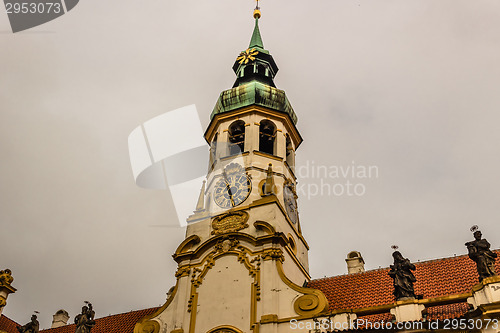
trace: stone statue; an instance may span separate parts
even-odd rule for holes
[[[93,310],[92,303],[87,303],[89,304],[84,306],[83,305],[81,314],[78,314],[75,318],[76,329],[75,333],[90,333],[91,329],[95,326],[95,321],[94,319],[95,313]]]
[[[262,190],[262,196],[266,196],[274,194],[274,181],[272,168],[272,164],[270,163],[269,163],[266,176],[266,179],[263,185]]]
[[[17,329],[20,333],[38,333],[39,331],[39,323],[37,319],[37,317],[35,314],[31,316],[31,321],[23,326],[18,326]]]
[[[14,279],[13,279],[11,270],[10,269],[7,269],[0,271],[0,287],[1,285],[6,286],[11,285]]]
[[[394,259],[394,264],[390,266],[389,276],[393,279],[394,291],[394,295],[396,300],[400,300],[404,299],[415,298],[415,294],[413,285],[416,279],[413,273],[412,273],[416,268],[408,259],[403,257],[399,251],[395,251],[392,255]]]
[[[477,271],[479,276],[479,283],[485,278],[496,275],[495,268],[495,259],[497,258],[497,254],[491,251],[489,242],[485,239],[482,239],[482,235],[481,231],[477,230],[473,233],[475,240],[465,243],[468,250],[468,254],[469,258],[475,262],[477,267]]]

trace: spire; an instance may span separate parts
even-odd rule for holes
[[[206,182],[207,181],[203,180],[202,188],[201,188],[198,200],[196,207],[195,213],[203,211],[205,208],[205,186]]]
[[[260,11],[258,12],[258,16],[256,15],[258,10],[256,9],[254,14],[255,20],[255,25],[251,40],[249,45],[249,49],[255,48],[259,49],[264,50],[264,48],[259,28],[258,23],[258,22],[260,15]]]
[[[258,23],[261,15],[257,0],[257,5],[253,13],[255,24],[250,43],[248,49],[240,53],[233,66],[233,70],[236,74],[237,78],[232,88],[256,81],[271,87],[275,87],[273,80],[278,70],[277,66],[268,50],[265,51],[260,32]]]

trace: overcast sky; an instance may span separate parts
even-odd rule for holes
[[[49,328],[53,313],[62,308],[71,314],[71,323],[86,299],[93,303],[98,317],[164,304],[166,291],[174,284],[175,264],[170,255],[184,238],[185,229],[153,226],[177,223],[169,192],[140,189],[135,185],[128,158],[127,137],[137,125],[162,113],[195,103],[205,128],[220,91],[230,88],[235,80],[231,67],[238,54],[248,46],[253,27],[253,1],[146,1],[84,0],[69,13],[49,23],[21,33],[12,34],[5,12],[0,14],[0,269],[11,268],[17,293],[10,295],[4,314],[24,325],[34,310],[40,311],[41,326]],[[496,0],[334,0],[328,1],[262,0],[260,26],[264,45],[271,53],[280,69],[275,83],[286,92],[299,118],[298,127],[305,141],[297,151],[297,165],[352,166],[377,166],[378,177],[350,180],[364,185],[364,196],[319,195],[299,198],[301,227],[310,247],[310,271],[313,278],[346,273],[345,256],[351,250],[361,251],[368,270],[391,264],[391,244],[398,244],[403,255],[413,261],[465,254],[464,243],[473,238],[468,228],[477,223],[494,248],[500,248],[500,154],[498,144],[500,140],[500,2]],[[298,181],[304,186],[318,184],[321,180],[306,176]],[[349,179],[325,179],[329,184],[344,183]]]

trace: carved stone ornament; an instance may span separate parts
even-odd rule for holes
[[[212,235],[217,235],[226,233],[235,232],[247,228],[248,226],[247,222],[249,217],[248,213],[241,211],[236,212],[229,212],[221,215],[214,218],[212,222]]]
[[[283,250],[276,248],[270,248],[272,249],[268,249],[264,250],[261,256],[263,260],[277,260],[281,262],[285,261],[284,260]]]
[[[10,286],[14,279],[13,279],[11,270],[10,269],[7,269],[0,271],[0,286]]]
[[[218,252],[226,252],[233,249],[234,248],[239,244],[239,241],[231,237],[223,236],[224,238],[218,241],[216,245],[215,246],[215,250]]]
[[[158,333],[160,330],[160,326],[158,322],[154,320],[147,320],[146,322],[140,323],[137,324],[135,330],[134,328],[134,333],[136,332],[143,333]]]
[[[179,267],[175,274],[176,279],[177,278],[185,276],[189,276],[191,269],[188,267]]]

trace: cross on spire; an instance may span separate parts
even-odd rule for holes
[[[259,0],[256,0],[256,6],[254,10],[253,16],[255,19],[259,19],[261,16],[261,14],[259,4]]]

